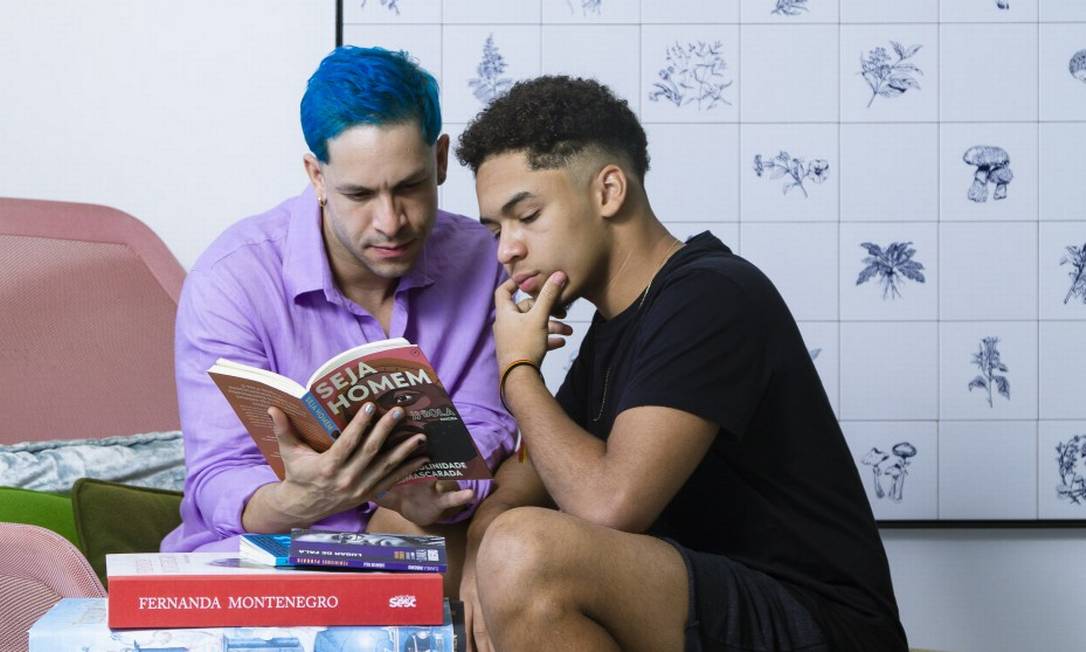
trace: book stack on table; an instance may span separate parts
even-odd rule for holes
[[[31,628],[29,635],[30,652],[71,649],[87,652],[126,650],[212,651],[241,649],[304,652],[347,650],[456,652],[465,648],[459,604],[443,599],[444,539],[438,537],[297,531],[291,535],[247,535],[239,553],[145,553],[107,555],[108,599],[62,599]],[[312,548],[304,557],[291,551],[292,546]],[[333,561],[326,570],[317,566],[324,555]],[[384,570],[352,570],[375,568],[374,563],[385,563]],[[421,565],[435,570],[414,572]]]

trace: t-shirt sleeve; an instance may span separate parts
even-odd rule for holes
[[[629,408],[652,405],[674,408],[705,418],[738,438],[743,437],[768,382],[768,365],[766,361],[766,331],[748,291],[724,274],[706,269],[675,273],[641,317],[641,323],[632,346],[629,379],[617,404],[619,413]]]

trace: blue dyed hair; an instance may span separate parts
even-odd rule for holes
[[[345,130],[357,125],[384,125],[417,121],[426,144],[433,145],[440,134],[441,120],[438,86],[434,77],[412,60],[406,52],[393,52],[379,47],[367,48],[343,46],[337,48],[324,58],[308,82],[301,104],[301,123],[306,142],[313,154],[323,163],[329,162],[327,143]]]

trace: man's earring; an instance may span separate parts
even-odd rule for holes
[[[319,204],[322,208],[326,206],[327,202],[327,201],[326,197],[322,196],[321,195],[318,199]]]

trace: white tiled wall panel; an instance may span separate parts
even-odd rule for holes
[[[709,229],[767,273],[788,303],[848,441],[876,516],[882,520],[1086,519],[1086,113],[1086,1],[1062,0],[343,0],[344,43],[406,49],[440,79],[446,131],[455,139],[492,96],[518,80],[546,73],[595,77],[628,101],[646,128],[652,162],[646,182],[657,215],[681,238]],[[580,300],[569,310],[575,336],[545,359],[544,376],[556,391],[593,316],[593,307]],[[453,160],[441,194],[445,209],[476,216],[473,177]],[[783,156],[798,173],[777,174],[771,162]],[[667,67],[687,70],[684,86],[668,80]],[[905,478],[892,495],[894,476]]]

